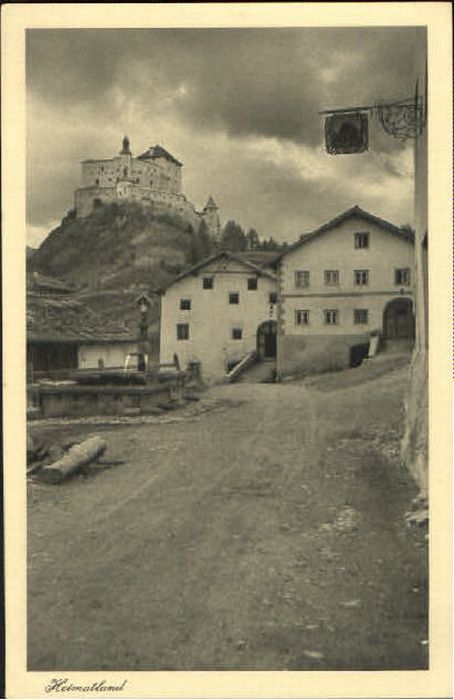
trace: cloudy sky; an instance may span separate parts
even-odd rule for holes
[[[73,205],[73,193],[80,183],[80,160],[112,156],[119,151],[124,133],[129,136],[135,156],[158,142],[183,162],[183,185],[186,195],[199,209],[211,193],[220,207],[222,222],[232,217],[246,228],[255,227],[262,236],[291,241],[355,204],[399,224],[412,222],[412,147],[384,134],[376,121],[370,123],[370,151],[359,155],[330,156],[324,151],[321,109],[367,105],[406,97],[414,94],[415,80],[424,45],[424,30],[411,28],[286,28],[274,29],[29,30],[27,38],[27,96],[28,236],[30,245],[37,245]]]

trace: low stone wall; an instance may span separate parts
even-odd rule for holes
[[[155,411],[158,404],[181,398],[184,384],[184,377],[180,375],[173,378],[157,382],[151,385],[141,386],[82,386],[78,385],[56,386],[41,386],[38,390],[38,399],[41,415],[45,417],[111,415],[127,415],[132,413],[143,414]]]
[[[367,334],[358,334],[356,335],[301,335],[283,336],[280,341],[279,373],[283,376],[294,374],[301,375],[342,369],[350,366],[350,351],[354,345],[369,344],[369,338]]]

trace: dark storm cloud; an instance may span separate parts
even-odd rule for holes
[[[285,28],[277,29],[28,30],[27,40],[28,138],[28,221],[39,228],[58,218],[71,206],[74,189],[79,186],[79,162],[82,158],[111,156],[118,149],[123,133],[130,134],[134,154],[159,140],[185,162],[184,177],[186,195],[200,207],[210,192],[219,200],[223,220],[232,217],[268,236],[280,231],[287,238],[326,219],[326,215],[357,202],[362,191],[364,207],[376,205],[376,214],[408,219],[408,169],[402,166],[403,147],[371,121],[370,151],[364,159],[353,156],[331,158],[322,152],[323,121],[319,113],[322,109],[366,104],[413,95],[416,75],[416,60],[424,48],[424,29],[403,28],[356,29]],[[402,185],[407,193],[401,206],[393,194]],[[277,144],[281,145],[270,159],[270,151]]]
[[[287,29],[146,30],[42,30],[30,32],[28,50],[28,84],[31,91],[44,95],[48,101],[75,104],[105,101],[108,109],[112,89],[119,86],[126,95],[135,96],[153,112],[153,100],[158,100],[162,91],[184,87],[184,92],[174,106],[181,116],[199,128],[224,129],[230,134],[248,134],[285,138],[298,142],[312,144],[320,142],[320,120],[318,112],[325,107],[361,104],[413,94],[416,74],[415,57],[423,39],[422,29]]]

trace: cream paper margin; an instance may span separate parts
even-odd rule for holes
[[[452,428],[451,409],[452,259],[451,236],[452,149],[451,134],[452,119],[451,6],[446,2],[411,2],[379,3],[360,2],[352,3],[107,4],[28,4],[3,6],[2,32],[2,175],[3,213],[4,448],[6,599],[6,692],[8,697],[44,697],[44,688],[53,676],[63,676],[80,685],[106,679],[110,685],[128,679],[126,691],[117,695],[127,697],[285,697],[445,697],[451,695],[451,498]],[[26,155],[25,108],[25,28],[53,27],[193,27],[364,26],[426,25],[428,29],[429,73],[429,101],[430,343],[429,366],[430,390],[430,671],[334,672],[63,672],[26,672],[26,494],[25,471],[26,438],[25,423],[25,179]],[[79,693],[79,697],[107,697],[103,693]]]

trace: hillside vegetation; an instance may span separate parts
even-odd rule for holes
[[[140,289],[153,289],[174,276],[191,262],[191,250],[195,234],[187,224],[177,217],[168,215],[154,216],[138,205],[129,203],[101,206],[86,218],[78,219],[72,212],[65,217],[57,228],[52,231],[35,253],[30,263],[31,269],[47,275],[59,277],[81,289],[93,291],[113,290],[136,291]]]

